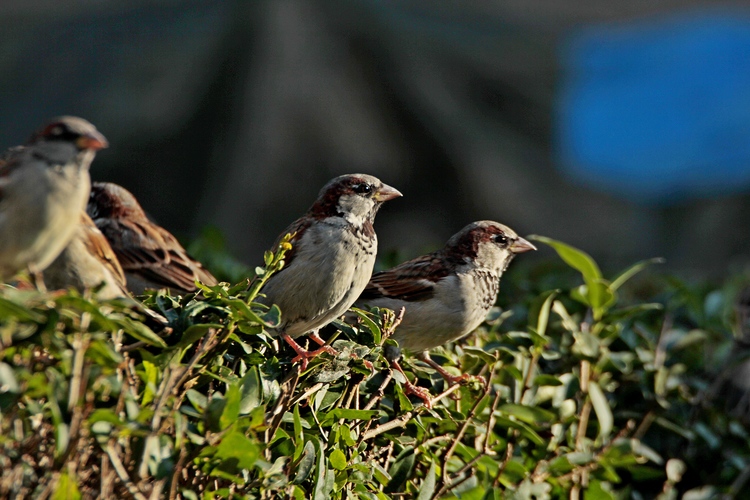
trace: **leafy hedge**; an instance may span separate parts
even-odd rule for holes
[[[161,292],[146,297],[144,304],[168,318],[170,327],[163,329],[125,301],[100,302],[73,292],[44,294],[5,287],[0,296],[0,497],[18,498],[378,498],[524,498],[707,498],[720,493],[742,498],[749,495],[750,449],[744,412],[725,381],[734,365],[744,360],[732,337],[734,283],[715,289],[655,275],[653,266],[626,285],[649,262],[639,263],[612,280],[605,279],[595,262],[586,254],[554,240],[537,237],[555,249],[568,267],[550,262],[530,269],[518,261],[504,279],[499,303],[510,309],[494,311],[486,324],[467,340],[432,353],[447,369],[482,375],[491,383],[448,387],[430,368],[405,360],[406,371],[436,396],[431,410],[404,395],[401,376],[390,371],[381,349],[399,320],[389,311],[360,312],[351,325],[338,320],[327,332],[340,356],[319,356],[302,374],[290,362],[292,351],[264,332],[279,322],[280,311],[254,302],[265,279],[282,266],[285,242],[275,255],[268,252],[254,282],[204,287],[198,296],[171,297]],[[375,364],[372,372],[362,358]]]

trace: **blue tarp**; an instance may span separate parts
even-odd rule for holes
[[[630,198],[654,202],[668,202],[685,198],[709,196],[748,189],[750,185],[750,11],[724,12],[696,12],[686,15],[584,29],[571,37],[561,53],[563,71],[555,119],[555,146],[558,163],[565,171],[585,184]]]

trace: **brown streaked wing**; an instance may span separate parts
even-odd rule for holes
[[[124,291],[126,288],[126,280],[124,272],[112,248],[106,238],[87,214],[83,212],[81,218],[81,223],[85,230],[85,238],[84,243],[88,251],[95,256],[109,269],[111,273],[116,279],[118,284]]]
[[[98,219],[98,225],[107,238],[126,272],[139,275],[144,279],[157,285],[189,292],[195,290],[194,280],[197,278],[208,284],[217,284],[216,279],[197,262],[188,255],[173,235],[159,226],[130,219]]]
[[[374,299],[383,297],[409,301],[422,301],[428,299],[434,295],[434,284],[441,279],[450,274],[450,270],[440,252],[431,253],[403,263],[389,270],[374,274],[361,296],[360,300]]]

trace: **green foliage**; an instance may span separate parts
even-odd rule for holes
[[[722,380],[742,357],[734,347],[731,323],[732,293],[641,274],[638,287],[626,282],[651,262],[639,263],[609,281],[589,255],[562,243],[537,236],[581,277],[556,270],[506,276],[502,288],[513,290],[513,310],[494,310],[486,324],[464,342],[436,350],[432,356],[451,372],[481,375],[490,382],[448,387],[430,367],[405,359],[406,372],[435,395],[431,411],[405,395],[400,374],[391,372],[381,350],[399,321],[390,310],[358,311],[356,318],[336,322],[328,331],[339,356],[320,355],[302,374],[289,361],[294,355],[267,332],[280,322],[280,310],[255,302],[265,280],[282,268],[287,239],[275,254],[267,253],[252,282],[202,287],[200,294],[175,298],[161,292],[147,296],[143,303],[169,320],[167,328],[122,301],[101,302],[74,292],[44,294],[5,288],[0,295],[0,497],[59,498],[313,498],[462,498],[675,498],[689,490],[695,499],[721,493],[744,498],[750,491],[745,483],[750,471],[750,449],[744,413],[733,412]]]

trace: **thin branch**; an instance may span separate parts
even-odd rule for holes
[[[137,500],[147,500],[147,498],[139,489],[136,484],[134,484],[112,446],[108,444],[106,451],[112,465],[123,484],[130,494]]]
[[[385,423],[378,426],[373,429],[363,433],[360,442],[365,441],[393,429],[405,426],[408,422],[416,413],[420,409],[416,409],[405,414],[398,418]],[[442,399],[457,390],[460,386],[455,384],[432,400],[433,403]],[[424,406],[419,408],[425,408]]]
[[[362,434],[362,437],[360,441],[365,441],[375,437],[383,433],[396,428],[405,426],[408,421],[413,417],[415,413],[414,411],[410,411],[400,417],[380,425]]]
[[[290,405],[294,405],[306,399],[311,395],[321,389],[325,384],[319,381],[318,383],[308,389],[302,394],[298,396],[291,401],[290,400]]]
[[[384,391],[387,386],[392,379],[393,375],[393,372],[389,370],[387,375],[377,390],[373,394],[371,398],[368,402],[363,409],[365,410],[369,410],[377,404],[384,396]]]
[[[500,478],[510,460],[512,459],[514,451],[514,444],[512,441],[508,441],[506,447],[506,454],[504,459],[499,465],[498,470],[493,481],[493,489],[499,488],[500,484]],[[517,431],[514,431],[514,434],[517,435]]]
[[[467,474],[461,477],[485,455],[481,452],[463,466],[460,470],[453,474],[452,481],[444,484],[440,489],[432,498],[436,499],[441,497],[450,490],[457,487],[473,476],[471,474]]]
[[[477,398],[469,412],[466,416],[462,425],[445,454],[442,460],[442,480],[443,486],[441,490],[449,485],[449,479],[447,471],[447,465],[458,444],[475,417],[476,411],[480,404],[490,393],[492,389],[491,381],[495,373],[495,366],[493,363],[493,366],[484,388],[483,394]],[[488,427],[488,435],[491,429]],[[495,399],[497,403],[497,395]]]

